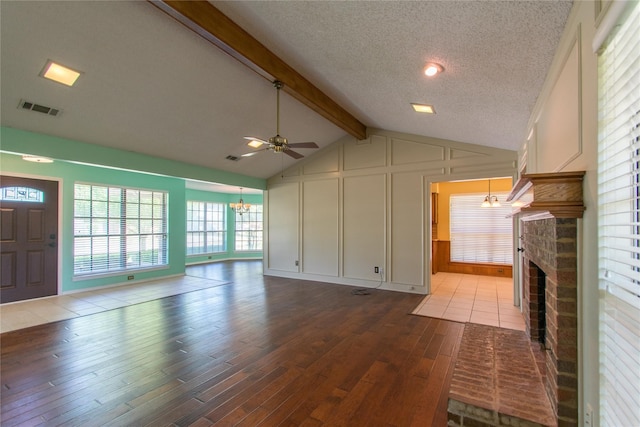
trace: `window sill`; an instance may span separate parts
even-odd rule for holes
[[[167,270],[169,269],[169,265],[163,265],[146,268],[132,269],[112,271],[101,273],[91,273],[76,275],[73,276],[72,281],[75,282],[104,278],[122,276],[126,278],[126,276],[131,275],[156,271]]]

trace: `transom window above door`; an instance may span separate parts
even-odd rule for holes
[[[27,202],[44,203],[44,192],[38,189],[27,187],[11,186],[13,187],[4,187],[0,189],[0,200],[9,201],[18,201]]]

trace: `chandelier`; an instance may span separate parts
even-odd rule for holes
[[[242,188],[240,188],[240,198],[238,203],[230,203],[229,205],[231,209],[240,215],[244,213],[249,211],[251,205],[247,203],[244,203],[242,196]]]
[[[489,207],[500,207],[501,205],[498,200],[497,196],[491,196],[490,189],[490,180],[488,180],[488,184],[489,188],[488,194],[484,199],[484,200],[480,206],[484,208]]]

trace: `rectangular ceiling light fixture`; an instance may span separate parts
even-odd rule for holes
[[[80,72],[74,70],[56,63],[50,60],[46,64],[41,74],[41,76],[46,78],[68,86],[73,86],[76,81],[80,75]]]
[[[248,145],[254,148],[257,148],[264,144],[266,144],[266,142],[261,140],[258,138],[250,136],[248,136],[243,137],[243,138],[249,141],[247,145]]]
[[[416,112],[431,114],[435,114],[435,110],[433,106],[424,104],[420,104],[412,103],[411,104],[413,108]]]

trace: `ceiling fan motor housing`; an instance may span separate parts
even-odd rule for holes
[[[274,152],[281,152],[285,149],[287,148],[287,138],[283,137],[279,135],[276,135],[276,136],[269,138],[269,143],[272,144]]]

